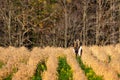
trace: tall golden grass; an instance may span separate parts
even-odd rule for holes
[[[109,64],[112,68],[120,74],[120,44],[115,45],[117,46],[111,46],[113,45],[108,46],[104,46],[103,49],[104,49],[106,54],[109,55],[110,55],[111,59],[110,63]]]
[[[109,61],[109,57],[106,53],[105,55],[105,52],[102,48],[102,46],[92,46],[91,48],[90,46],[90,51],[91,49],[92,53],[97,59],[107,63]]]
[[[103,76],[104,80],[119,80],[119,79],[116,72],[108,65],[107,64],[103,62],[98,60],[98,59],[93,56],[92,52],[89,47],[83,47],[83,52],[84,50],[83,54],[82,59],[84,63],[93,68],[93,69],[97,75],[99,75]]]
[[[67,63],[71,66],[73,73],[73,80],[87,80],[87,76],[86,78],[85,74],[79,66],[78,62],[76,60],[75,56],[72,51],[74,50],[71,48],[70,49],[66,49],[64,53],[67,59]]]
[[[11,56],[13,53],[10,53],[16,49],[10,46],[11,47],[7,48],[0,47],[0,61],[1,61],[5,64],[6,64],[8,60]]]
[[[54,54],[50,53],[49,52],[49,56],[46,63],[47,69],[48,70],[43,73],[43,80],[57,80],[58,79],[57,74],[58,60],[56,56]]]
[[[0,70],[0,80],[4,80],[3,79],[13,73],[12,80],[30,80],[33,75],[34,75],[37,68],[38,63],[44,61],[45,61],[47,68],[47,69],[44,73],[43,71],[42,78],[44,80],[57,80],[58,78],[57,73],[58,61],[58,57],[66,57],[67,61],[68,64],[70,65],[73,72],[73,80],[87,80],[87,79],[84,73],[80,67],[76,59],[75,60],[75,55],[72,50],[74,48],[66,48],[68,49],[63,48],[47,47],[43,49],[38,47],[33,48],[32,51],[27,50],[25,47],[17,48],[12,47],[4,48],[0,47],[0,62],[3,62],[4,64]],[[107,46],[95,46],[87,47],[83,46],[83,52],[82,59],[83,63],[91,67],[97,75],[99,75],[103,76],[104,80],[120,80],[120,78],[118,78],[117,74],[120,73],[120,52],[119,47],[120,49],[120,44],[118,44],[115,46],[111,45]],[[111,58],[111,60],[108,64],[109,59],[109,55]]]
[[[120,49],[120,44],[116,44],[118,45],[114,45],[102,46],[95,46],[89,47],[92,52],[93,56],[97,57],[97,59],[104,62],[109,64],[112,68],[120,74],[120,52],[119,47]]]
[[[0,68],[0,78],[3,79],[13,73],[16,72],[16,71],[19,67],[21,63],[26,63],[27,60],[29,56],[29,54],[27,50],[25,47],[22,47],[16,50],[16,48],[10,47],[8,48],[10,49],[5,51],[9,54],[10,53],[11,54],[10,57],[9,57],[7,62],[6,65],[3,66],[1,70]],[[23,52],[27,52],[28,53],[25,53]],[[7,60],[3,61],[4,62]],[[21,53],[21,54],[20,55],[20,53]]]
[[[28,62],[27,60],[27,65],[25,65],[13,76],[12,80],[29,80],[34,74],[37,68],[37,64],[41,61],[42,61],[47,58],[47,55],[46,54],[42,49],[38,48],[34,48],[31,53],[31,57],[30,55]]]

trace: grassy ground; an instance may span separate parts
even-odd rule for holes
[[[3,68],[1,67],[5,64],[4,63],[0,61],[0,68]]]
[[[86,77],[87,75],[88,80],[103,80],[101,76],[97,76],[93,70],[91,69],[93,68],[88,67],[85,65],[83,63],[80,57],[78,57],[76,58],[80,66],[85,73]]]
[[[12,80],[12,74],[11,74],[4,79],[2,80]]]
[[[66,58],[60,57],[59,60],[59,64],[57,65],[59,65],[57,70],[58,72],[58,80],[73,80],[73,76],[71,68],[67,63]]]
[[[120,78],[120,74],[118,74],[119,79]]]
[[[47,70],[47,68],[45,64],[45,62],[41,62],[43,63],[39,63],[37,67],[35,75],[32,77],[32,80],[42,80],[42,76],[41,75],[44,70]]]
[[[14,68],[12,73],[2,80],[12,80],[13,73],[16,73],[18,70],[18,68]]]

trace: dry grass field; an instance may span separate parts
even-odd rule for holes
[[[63,75],[59,72],[63,72],[64,75],[65,73],[68,77],[71,76],[68,80],[120,80],[120,44],[118,44],[114,46],[113,45],[105,46],[93,46],[89,47],[83,46],[83,53],[82,57],[78,57],[81,62],[78,61],[73,52],[73,48],[66,48],[68,49],[61,48],[47,47],[43,49],[38,47],[33,48],[32,51],[27,50],[25,47],[17,48],[12,47],[4,48],[0,47],[0,80],[66,80],[68,78],[64,78],[67,76],[61,76]],[[96,76],[99,76],[97,79]],[[46,64],[42,64],[43,62]],[[61,56],[61,61],[60,59]],[[66,64],[65,62],[66,60]],[[41,64],[39,65],[37,64]]]

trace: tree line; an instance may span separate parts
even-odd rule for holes
[[[79,39],[82,43],[84,45],[102,45],[115,44],[120,43],[120,0],[0,0],[0,46],[5,46],[3,47],[12,46],[18,47],[23,46],[30,48],[34,46],[38,46],[42,47],[47,46],[64,47],[68,47],[73,45],[74,40]]]

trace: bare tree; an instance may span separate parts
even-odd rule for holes
[[[65,15],[64,13],[65,19],[65,45],[64,45],[66,49],[67,45],[67,38],[68,26],[68,19],[67,8],[67,4],[66,0],[62,1],[64,2],[64,7]]]
[[[86,42],[87,38],[86,40],[87,32],[87,28],[86,24],[87,26],[86,20],[87,22],[87,11],[88,5],[88,1],[84,0],[83,3],[84,4],[83,7],[83,29],[82,27],[83,35],[82,33],[83,37],[83,45],[86,45]]]
[[[118,36],[119,34],[119,44],[120,42],[120,1],[118,0],[118,14],[119,12],[118,18],[118,22],[119,32]]]
[[[112,44],[120,42],[120,0],[56,0],[58,1],[52,0],[21,0],[0,0],[0,26],[4,26],[0,28],[0,41],[4,42],[0,45],[9,46],[7,45],[16,46],[56,46],[67,47],[72,45],[74,40],[78,38],[81,42],[82,40],[83,45],[91,45],[95,44],[100,45]],[[1,37],[3,36],[4,38]]]
[[[102,4],[101,6],[102,1],[100,0],[98,0],[97,5],[98,3],[98,6],[96,12],[96,16],[97,14],[96,19],[96,43],[98,46],[99,42],[100,31],[101,23],[101,19],[102,15],[101,17],[102,12],[101,14],[102,8]]]
[[[115,21],[115,0],[111,0],[111,4],[110,2],[111,6],[111,12],[110,23],[112,26],[111,27],[111,31],[112,33],[110,39],[110,43],[115,43],[115,26],[116,28]]]
[[[11,21],[13,14],[13,10],[12,12],[13,5],[11,1],[12,0],[3,0],[5,1],[1,0],[0,12],[1,14],[0,15],[4,21],[5,25],[6,27],[7,25],[8,38],[9,45],[11,45],[11,22],[13,21]]]

